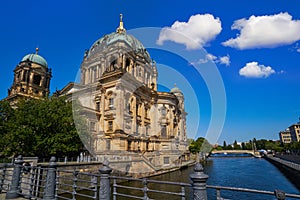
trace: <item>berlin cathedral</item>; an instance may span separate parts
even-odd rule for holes
[[[157,78],[158,74],[156,65],[141,42],[133,36],[126,33],[121,16],[120,24],[116,31],[106,35],[95,41],[89,50],[85,51],[83,60],[80,69],[80,83],[70,83],[55,93],[60,96],[67,96],[69,100],[77,100],[80,104],[80,113],[86,121],[90,135],[91,142],[87,148],[100,162],[108,158],[111,167],[127,173],[142,172],[150,172],[181,166],[189,157],[187,142],[186,125],[186,114],[184,104],[184,96],[180,89],[175,86],[170,92],[163,92],[157,91]],[[7,100],[13,102],[22,97],[42,98],[48,96],[51,76],[51,72],[45,59],[38,55],[38,48],[35,54],[27,54],[15,68],[13,85],[9,90]]]

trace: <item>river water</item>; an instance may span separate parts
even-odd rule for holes
[[[210,157],[204,167],[204,171],[209,177],[207,183],[209,185],[213,185],[245,188],[262,190],[273,191],[277,189],[283,190],[287,193],[300,194],[300,192],[277,168],[266,160],[262,158],[246,157]],[[221,191],[221,195],[224,199],[241,200],[272,200],[277,199],[273,196],[249,193],[226,191]],[[152,179],[168,181],[189,182],[189,174],[193,172],[193,167],[150,178]],[[158,199],[181,199],[178,198],[152,194],[151,198]],[[208,199],[216,199],[215,195],[216,191],[212,189],[208,189]],[[166,190],[171,190],[169,185],[161,185],[155,189]],[[187,188],[187,199],[191,199],[191,191]],[[129,185],[135,186],[134,183],[129,183]],[[291,197],[286,199],[292,199]]]
[[[245,156],[246,157],[210,157],[204,166],[204,171],[209,177],[207,183],[209,185],[213,185],[235,187],[254,189],[260,190],[273,191],[277,189],[283,190],[287,193],[300,194],[300,192],[275,166],[264,159]],[[224,199],[241,200],[272,200],[276,199],[275,196],[231,191],[222,190],[221,195]],[[189,175],[193,172],[193,167],[188,168],[157,176],[149,178],[152,179],[166,181],[190,183]],[[158,185],[149,183],[148,187],[152,189],[176,192],[180,192],[180,187],[174,187],[169,185],[163,184]],[[164,199],[171,200],[182,199],[179,197],[153,193],[149,193],[149,197],[153,199],[166,200]],[[143,193],[132,190],[117,188],[117,192],[133,195],[143,196]],[[211,200],[217,199],[215,195],[216,191],[212,189],[208,189],[208,199]],[[135,182],[131,182],[121,183],[124,185],[135,187],[143,187],[141,183]],[[191,199],[192,192],[190,188],[185,188],[186,194],[186,199]],[[117,199],[128,200],[133,198],[118,197]],[[85,200],[84,198],[79,200]],[[291,197],[286,199],[292,199]]]
[[[205,167],[205,171],[209,176],[207,184],[212,185],[217,185],[234,187],[238,187],[262,190],[273,191],[276,189],[284,190],[287,193],[300,194],[300,192],[281,172],[281,171],[272,164],[266,160],[262,158],[246,157],[227,157],[219,158],[215,157],[209,159]],[[275,197],[266,195],[243,193],[240,192],[222,191],[221,194],[223,198],[233,199],[254,200],[262,200],[275,199]]]

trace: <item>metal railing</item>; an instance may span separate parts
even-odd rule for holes
[[[145,178],[139,179],[127,177],[122,177],[110,176],[110,177],[113,181],[112,190],[113,188],[112,196],[113,194],[113,200],[116,200],[118,196],[119,197],[126,197],[130,199],[154,199],[156,193],[156,196],[160,196],[161,199],[167,199],[163,197],[170,197],[168,198],[174,199],[177,197],[183,200],[187,198],[186,188],[191,186],[191,184],[165,181],[161,181],[153,180]],[[125,181],[135,182],[137,183],[133,186],[129,186],[122,184],[122,181]],[[168,186],[162,188],[158,186],[161,185]],[[132,194],[128,193],[128,190],[132,191]],[[160,188],[160,190],[156,189],[154,188]],[[124,189],[120,191],[117,190],[120,189]],[[171,189],[175,190],[176,191],[171,191]],[[121,181],[119,185],[118,181]],[[174,186],[175,187],[170,187],[170,186]],[[167,189],[169,190],[164,190]]]
[[[35,199],[52,200],[63,199],[67,200],[82,199],[104,200],[131,199],[142,199],[146,200],[155,199],[178,199],[182,200],[186,199],[203,200],[207,200],[207,189],[211,189],[215,190],[217,200],[222,200],[221,191],[227,190],[228,191],[259,194],[264,195],[271,195],[275,197],[279,200],[283,200],[289,197],[300,199],[300,194],[288,194],[280,190],[270,191],[231,187],[206,185],[208,177],[203,171],[202,165],[198,163],[195,165],[194,170],[190,175],[191,183],[175,182],[153,180],[146,178],[136,178],[115,176],[111,175],[112,170],[109,166],[108,160],[104,162],[98,173],[91,173],[74,170],[62,170],[58,168],[54,157],[52,157],[48,166],[27,166],[20,155],[13,164],[6,164],[0,165],[0,193],[6,193],[6,199],[14,199],[20,197],[27,199]]]

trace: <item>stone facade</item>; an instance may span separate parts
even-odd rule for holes
[[[142,44],[133,36],[126,33],[121,20],[117,31],[107,35],[97,40],[85,54],[81,67],[80,84],[71,83],[62,90],[59,95],[68,95],[79,101],[81,105],[81,113],[87,120],[92,140],[88,149],[101,160],[104,156],[110,160],[120,159],[122,161],[135,160],[130,166],[126,165],[126,171],[132,171],[144,169],[148,167],[150,171],[156,169],[178,165],[186,159],[187,147],[186,122],[186,113],[184,107],[184,94],[176,87],[169,92],[161,92],[157,91],[157,75],[156,63],[151,59],[149,54]],[[134,163],[141,163],[136,165]]]

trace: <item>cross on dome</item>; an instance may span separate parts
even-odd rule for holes
[[[121,33],[125,33],[126,31],[126,30],[123,25],[123,14],[120,14],[120,22],[119,26],[116,31],[116,32],[120,34]]]

